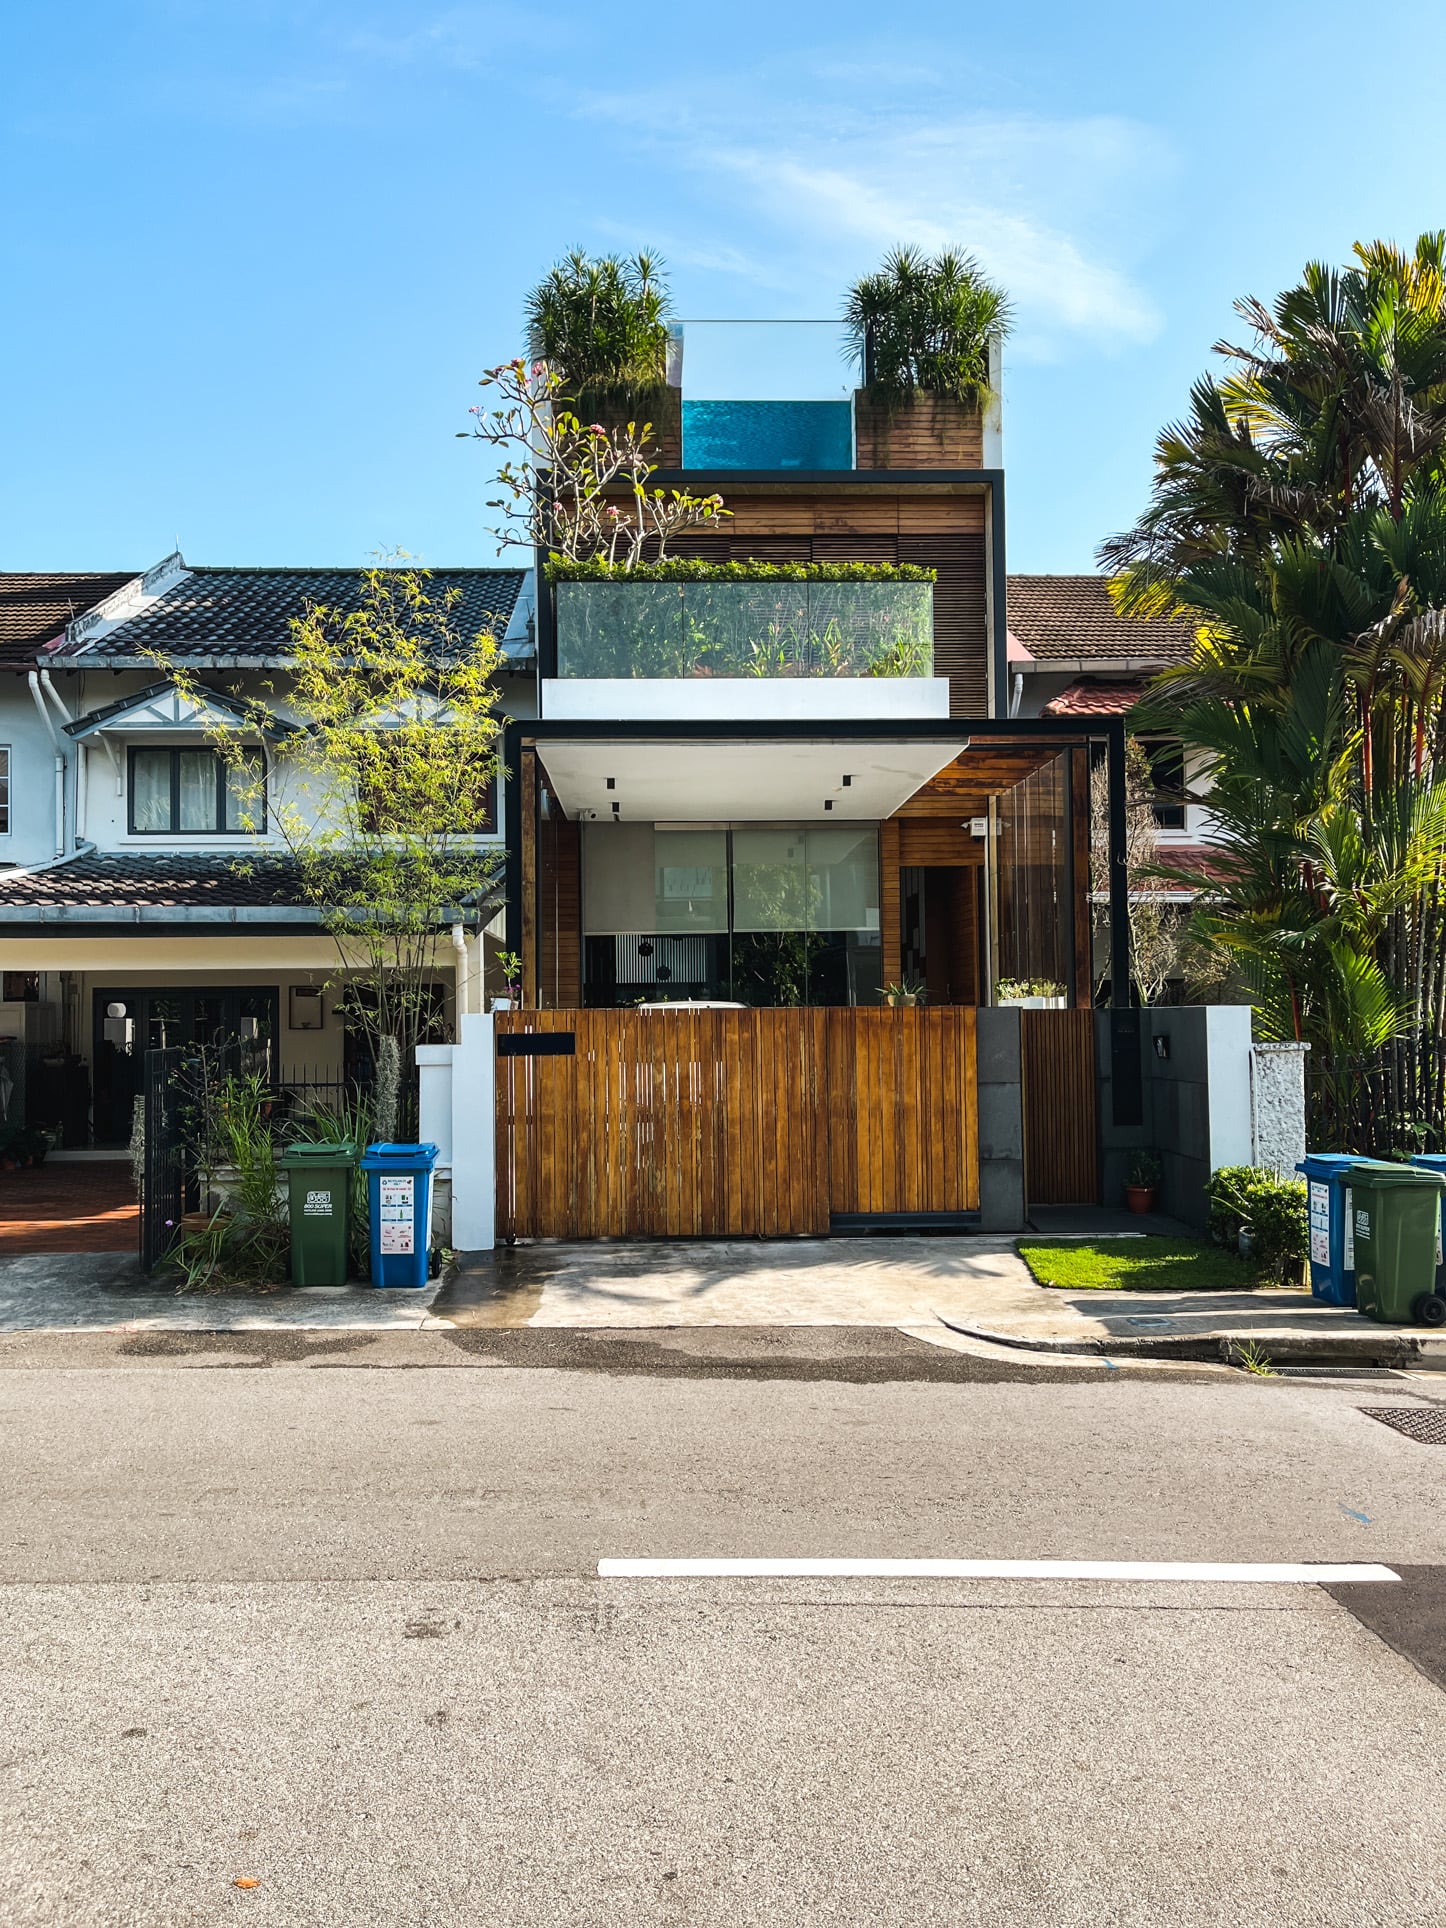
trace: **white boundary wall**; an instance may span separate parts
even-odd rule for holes
[[[489,1251],[495,1248],[496,1203],[495,1054],[494,1020],[490,1014],[466,1013],[459,1019],[459,1043],[419,1047],[417,1053],[420,1078],[420,1138],[438,1144],[437,1178],[447,1178],[451,1204],[450,1245],[458,1251]]]

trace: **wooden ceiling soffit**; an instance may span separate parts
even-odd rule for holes
[[[998,741],[969,747],[955,762],[925,785],[896,813],[900,819],[980,815],[989,801],[1014,787],[1074,745],[1054,740],[1050,742],[1028,743]]]

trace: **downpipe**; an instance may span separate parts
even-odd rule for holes
[[[39,672],[30,670],[27,679],[32,697],[54,752],[54,773],[55,859],[63,859],[66,849],[65,814],[64,804],[66,763],[62,748],[43,692]]]
[[[450,933],[455,959],[455,992],[456,1014],[459,1021],[470,1010],[470,958],[467,947],[464,926],[459,922],[451,924]]]

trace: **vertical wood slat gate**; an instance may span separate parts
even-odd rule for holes
[[[1099,1191],[1096,1120],[1095,1012],[1087,1007],[1020,1011],[1025,1149],[1025,1194],[1029,1205],[1097,1203]]]
[[[498,1040],[571,1032],[576,1046],[570,1055],[498,1056],[498,1227],[503,1237],[587,1238],[824,1235],[834,1214],[962,1212],[978,1206],[974,1011],[757,1009],[648,1012],[561,1010],[498,1014]]]

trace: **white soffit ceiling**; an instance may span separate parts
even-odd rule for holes
[[[700,741],[615,739],[608,742],[541,741],[537,750],[567,818],[633,821],[760,821],[793,819],[876,820],[888,817],[968,746],[965,737],[946,741]]]

